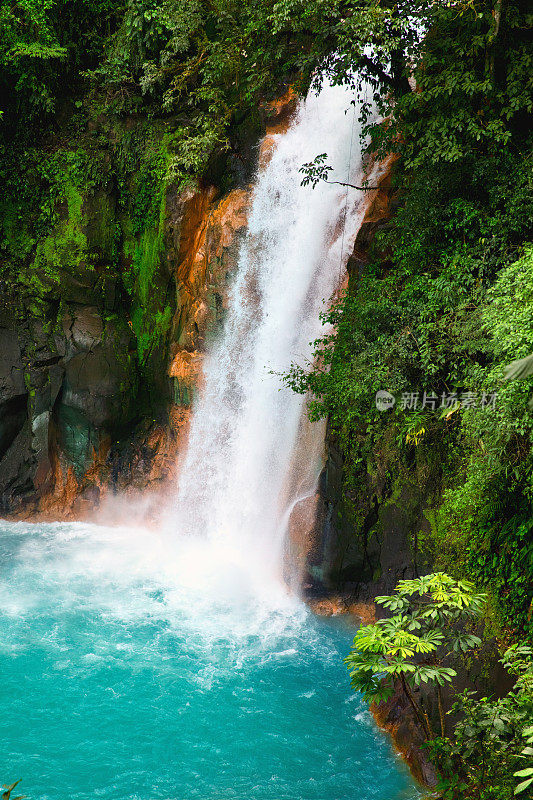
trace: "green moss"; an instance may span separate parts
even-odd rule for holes
[[[171,323],[173,313],[168,301],[168,280],[162,268],[166,211],[166,170],[169,159],[168,138],[164,129],[154,128],[149,132],[141,125],[137,131],[122,132],[118,155],[119,167],[122,171],[120,182],[121,193],[120,202],[124,260],[126,267],[123,272],[123,284],[131,299],[131,325],[136,337],[138,358],[141,365],[145,364],[150,356],[162,343]]]
[[[108,171],[102,155],[79,146],[74,149],[58,149],[51,154],[39,154],[28,184],[23,187],[22,200],[38,205],[38,214],[30,215],[27,207],[13,210],[4,223],[13,260],[27,258],[35,245],[34,257],[19,267],[18,279],[27,294],[37,298],[61,295],[61,284],[66,274],[75,278],[80,269],[85,273],[94,271],[95,258],[93,250],[114,235],[106,232],[111,227],[109,203],[103,193],[99,202],[108,207],[99,209],[87,203],[105,180]],[[21,232],[16,233],[13,221],[22,215],[29,226],[31,219],[37,238],[32,237],[23,226],[18,226]],[[91,226],[95,227],[89,243],[87,233]],[[90,285],[96,284],[97,276],[84,282]]]
[[[126,239],[124,250],[125,255],[130,264],[124,275],[124,286],[132,297],[132,305],[131,324],[136,337],[139,362],[144,363],[148,355],[168,330],[172,317],[172,309],[166,302],[167,288],[161,278],[161,261],[163,249],[165,211],[166,209],[164,192],[161,199],[159,220],[155,226],[149,225],[137,239],[131,238]]]
[[[153,288],[153,282],[154,276],[158,269],[163,248],[163,244],[162,223],[155,228],[149,228],[143,231],[139,241],[134,244],[133,248],[132,263],[132,267],[136,280],[136,292],[141,303],[146,306],[149,302],[151,289]]]
[[[42,295],[60,286],[61,276],[64,271],[75,273],[82,262],[87,263],[88,258],[87,247],[87,238],[81,227],[83,198],[78,190],[72,184],[65,186],[65,192],[68,208],[68,214],[67,219],[59,223],[51,233],[37,245],[35,257],[29,273],[28,287],[33,294]]]

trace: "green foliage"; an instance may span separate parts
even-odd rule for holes
[[[158,114],[179,113],[181,122],[174,134],[174,149],[168,173],[172,179],[184,184],[194,182],[204,171],[211,155],[228,147],[227,133],[230,121],[236,130],[244,112],[256,116],[260,97],[257,87],[265,82],[256,69],[243,80],[241,72],[245,56],[243,49],[247,29],[255,12],[249,5],[230,2],[206,3],[187,0],[167,0],[163,3],[152,0],[129,0],[122,24],[113,39],[107,60],[92,72],[93,81],[107,93],[109,106],[122,113],[137,110],[141,103],[148,112]]]
[[[515,795],[520,794],[530,787],[533,783],[533,766],[530,766],[515,772],[514,776],[522,779],[515,789],[514,793]],[[533,755],[533,726],[529,726],[523,729],[523,735],[527,743],[520,755],[531,762]]]
[[[53,64],[57,60],[65,60],[67,53],[66,47],[61,48],[52,17],[57,0],[24,0],[15,4],[3,2],[0,9],[0,60],[3,76],[3,96],[7,99],[7,92],[14,91],[18,100],[18,110],[31,118],[54,109],[54,99],[55,77]],[[4,114],[10,109],[3,107]]]
[[[508,144],[517,133],[517,126],[532,109],[532,76],[533,56],[526,37],[526,30],[532,25],[524,3],[518,2],[504,5],[500,3],[450,3],[448,7],[435,3],[429,30],[421,54],[420,68],[413,71],[418,91],[403,94],[397,112],[397,125],[393,125],[408,141],[403,155],[406,163],[412,170],[427,166],[428,157],[433,163],[458,161],[469,157],[472,151],[487,155]]]
[[[303,174],[304,176],[301,182],[302,187],[311,184],[314,189],[320,181],[328,182],[328,177],[333,168],[324,163],[327,157],[327,153],[321,153],[315,157],[315,158],[312,162],[304,163],[300,169],[299,172]]]
[[[157,84],[164,80],[163,73],[165,69],[170,72],[175,71],[175,64],[193,45],[193,36],[202,24],[202,3],[195,0],[165,0],[161,3],[154,0],[129,0],[121,25],[114,39],[113,46],[107,62],[102,72],[108,81],[118,84],[128,80],[138,80],[145,93],[157,92]]]
[[[115,152],[116,164],[115,168],[119,192],[119,203],[120,213],[127,218],[134,236],[141,234],[146,227],[158,227],[162,204],[167,187],[167,170],[171,155],[169,151],[169,141],[170,135],[166,129],[156,124],[139,123],[132,131],[117,126],[115,130]]]
[[[0,7],[0,62],[1,66],[0,93],[2,97],[3,127],[2,135],[9,143],[12,137],[29,138],[29,134],[39,133],[38,128],[56,110],[58,101],[72,86],[72,80],[77,78],[80,70],[91,65],[100,54],[105,38],[113,28],[121,6],[112,0],[19,0],[15,3],[8,0],[2,0]]]
[[[430,745],[430,751],[438,766],[442,776],[438,791],[445,800],[510,800],[527,789],[531,782],[528,777],[533,774],[528,766],[524,768],[524,758],[530,758],[533,753],[533,749],[529,746],[523,749],[524,736],[529,736],[533,731],[529,724],[533,714],[533,650],[525,645],[515,644],[505,652],[502,662],[507,671],[516,677],[515,685],[502,699],[478,698],[473,691],[466,691],[461,694],[450,712],[461,716],[455,727],[452,737],[434,740]],[[522,778],[521,783],[517,783],[517,778]]]
[[[480,318],[490,336],[490,352],[494,362],[489,366],[478,365],[472,371],[472,379],[481,387],[498,386],[498,403],[490,417],[475,409],[464,411],[461,431],[468,459],[462,482],[448,491],[441,515],[443,530],[452,531],[462,542],[462,566],[479,580],[490,584],[503,603],[503,622],[512,627],[529,625],[528,613],[532,598],[530,576],[533,569],[533,522],[530,511],[530,504],[533,494],[531,445],[533,441],[533,420],[528,404],[532,383],[531,378],[518,382],[502,382],[506,365],[512,357],[522,357],[533,350],[533,333],[530,322],[533,305],[533,249],[527,246],[522,256],[504,268],[488,293]]]
[[[472,583],[456,580],[443,573],[435,573],[417,579],[399,581],[396,595],[377,597],[375,601],[394,613],[392,617],[381,619],[375,624],[363,626],[356,633],[351,651],[345,661],[350,672],[352,687],[363,693],[368,702],[379,702],[391,696],[399,682],[424,730],[428,739],[434,737],[428,715],[415,700],[412,690],[422,684],[434,683],[439,689],[457,675],[455,669],[442,665],[441,661],[452,653],[465,653],[480,644],[479,637],[463,629],[462,623],[480,614],[486,596],[474,592]]]
[[[506,358],[513,355],[520,357],[528,355],[533,345],[533,335],[530,324],[530,313],[533,302],[533,245],[528,245],[520,258],[512,263],[499,273],[498,277],[488,296],[489,303],[484,314],[484,322],[490,328],[494,341],[495,354]]]
[[[180,0],[128,0],[122,21],[109,45],[107,59],[92,72],[93,78],[107,91],[110,103],[125,112],[138,110],[140,103],[158,113],[180,112],[188,118],[180,133],[184,149],[192,160],[201,152],[201,166],[205,166],[207,151],[228,148],[228,132],[235,136],[244,114],[257,117],[257,105],[289,80],[300,92],[312,85],[318,90],[324,74],[333,82],[359,87],[365,81],[383,113],[390,116],[389,126],[371,124],[370,102],[363,106],[363,119],[369,122],[373,143],[384,151],[401,149],[407,166],[458,161],[507,144],[518,121],[531,111],[531,56],[527,48],[527,19],[522,0],[517,0],[495,19],[491,3],[439,2],[412,0],[401,13],[395,3],[347,0],[317,0],[313,2],[261,0],[255,4],[225,0],[209,3]],[[417,92],[411,91],[409,80],[416,81]]]
[[[313,43],[300,54],[298,65],[304,80],[319,82],[323,70],[333,82],[356,85],[366,81],[384,114],[390,115],[388,126],[372,126],[373,142],[385,151],[399,150],[410,169],[460,161],[476,152],[486,154],[508,144],[517,131],[517,127],[532,110],[532,52],[527,39],[531,21],[525,2],[500,3],[438,2],[411,0],[406,8],[392,3],[330,1],[309,3],[296,0],[274,3],[272,18],[275,32],[304,40],[313,31],[320,32]],[[410,82],[416,82],[416,92],[411,91]]]

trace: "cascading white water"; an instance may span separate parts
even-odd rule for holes
[[[312,95],[301,105],[288,131],[276,137],[273,154],[266,167],[258,174],[252,198],[247,235],[242,245],[224,330],[205,365],[205,386],[193,416],[187,455],[183,464],[173,519],[179,532],[208,538],[215,569],[221,559],[258,587],[279,577],[288,520],[287,510],[297,499],[298,486],[311,483],[294,475],[294,470],[310,471],[298,452],[298,435],[305,399],[281,385],[279,374],[287,371],[293,361],[308,363],[313,353],[312,343],[323,331],[319,313],[335,291],[364,212],[367,193],[321,182],[314,188],[301,186],[300,166],[326,150],[333,180],[357,183],[363,179],[358,109],[350,107],[350,96],[343,87],[325,87],[318,96]],[[312,464],[310,481],[316,485],[317,465]],[[317,435],[323,438],[323,428],[316,426]]]

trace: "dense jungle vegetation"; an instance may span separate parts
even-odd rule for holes
[[[171,310],[151,291],[151,254],[161,246],[156,229],[168,182],[190,187],[209,179],[224,189],[234,154],[261,131],[260,105],[290,84],[300,92],[320,88],[320,75],[355,88],[366,80],[386,124],[374,124],[364,108],[371,151],[398,154],[393,177],[397,210],[374,241],[370,265],[352,278],[347,292],[327,316],[336,330],[316,344],[322,368],[312,371],[296,366],[286,380],[298,391],[313,391],[312,417],[327,416],[343,456],[346,500],[355,507],[363,477],[376,464],[394,477],[416,469],[437,469],[439,480],[430,511],[431,534],[418,543],[435,567],[472,582],[488,596],[485,614],[488,631],[504,646],[532,637],[533,513],[533,377],[504,381],[506,365],[533,354],[532,132],[533,89],[532,16],[528,0],[381,0],[0,0],[0,152],[1,196],[0,288],[22,315],[42,316],[45,304],[61,304],[59,263],[74,270],[87,266],[87,244],[79,230],[80,192],[97,194],[104,180],[115,185],[123,222],[102,233],[107,239],[97,273],[104,288],[106,270],[120,270],[122,301],[130,309],[140,365],[168,328]],[[440,747],[449,798],[509,798],[514,793],[516,760],[516,749],[531,702],[531,682],[522,681],[505,707],[462,700],[468,723]],[[469,768],[479,756],[479,737],[490,744],[484,778]],[[69,217],[61,241],[46,236],[66,203]],[[397,398],[394,408],[383,413],[373,403],[377,390],[387,390]],[[532,669],[523,653],[520,676]],[[131,253],[127,268],[121,266],[123,252]]]

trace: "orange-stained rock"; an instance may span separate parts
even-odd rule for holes
[[[180,220],[177,247],[177,260],[171,265],[180,280],[187,280],[189,273],[188,255],[195,253],[198,249],[198,244],[204,233],[210,208],[216,195],[216,189],[211,186],[199,192],[188,190],[185,195],[180,198],[181,202],[179,208]]]
[[[208,188],[185,202],[182,225],[182,233],[177,261],[174,266],[177,288],[177,308],[173,324],[177,345],[170,354],[175,360],[178,348],[192,352],[205,350],[207,336],[211,328],[218,323],[226,301],[228,278],[235,271],[237,264],[237,236],[246,226],[249,191],[241,189],[233,190],[217,201],[213,188]]]
[[[298,105],[298,97],[292,87],[289,87],[283,95],[272,101],[262,104],[261,109],[262,114],[265,121],[267,134],[278,133],[282,133],[287,130]]]
[[[320,616],[327,616],[350,615],[357,619],[357,621],[363,624],[370,624],[375,622],[375,603],[352,603],[348,598],[337,595],[333,595],[328,597],[308,601],[308,605],[314,613]]]
[[[262,107],[263,114],[266,124],[266,134],[259,146],[259,170],[263,169],[268,163],[271,157],[275,144],[277,140],[277,136],[286,132],[290,124],[298,105],[298,97],[290,86],[285,94],[278,99],[265,104]]]
[[[201,370],[203,355],[197,351],[191,352],[183,350],[179,350],[170,364],[168,373],[170,377],[174,377],[183,380],[189,380],[193,382],[198,380]]]
[[[42,493],[35,507],[25,508],[17,518],[26,519],[30,518],[44,520],[70,519],[75,517],[72,510],[79,493],[79,485],[72,466],[68,467],[64,473],[58,455],[54,454],[52,460],[52,467],[50,484],[52,487],[51,491]]]
[[[364,603],[353,603],[349,602],[347,608],[347,612],[351,615],[358,618],[363,624],[373,624],[376,620],[376,610],[374,602]]]
[[[218,227],[219,234],[217,238],[215,235],[216,247],[214,255],[221,256],[223,248],[229,247],[232,243],[236,232],[247,225],[247,206],[250,195],[249,191],[241,189],[237,189],[232,191],[224,198],[220,202],[213,212],[209,224],[216,231]]]
[[[182,236],[180,241],[179,260],[175,268],[177,280],[189,289],[201,289],[201,283],[213,267],[212,258],[222,256],[222,251],[232,243],[235,233],[246,225],[246,206],[250,193],[241,189],[233,190],[217,204],[213,203],[215,193],[212,187],[193,197],[186,205],[182,227]]]
[[[340,597],[331,596],[317,600],[312,600],[308,601],[308,605],[314,613],[320,616],[336,616],[348,613],[348,609],[344,600]]]

